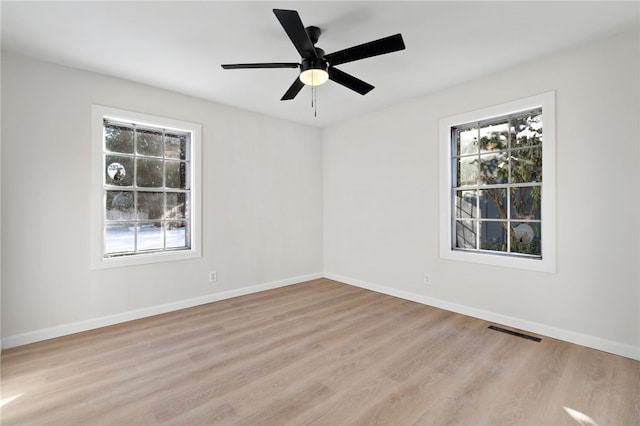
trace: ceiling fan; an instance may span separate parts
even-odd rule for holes
[[[314,26],[304,27],[297,11],[291,10],[273,9],[274,13],[297,50],[301,57],[301,63],[289,62],[262,63],[226,64],[220,65],[225,69],[282,68],[300,68],[300,74],[280,100],[292,100],[305,85],[317,86],[324,83],[329,79],[350,89],[364,96],[375,87],[336,68],[337,65],[405,49],[405,45],[401,34],[397,34],[328,54],[321,49],[315,46],[321,34],[320,28]]]

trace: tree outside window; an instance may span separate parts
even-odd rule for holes
[[[541,107],[530,110],[477,122],[467,123],[451,127],[452,159],[452,198],[455,215],[455,228],[454,249],[483,251],[525,256],[542,257],[541,230],[543,116]]]

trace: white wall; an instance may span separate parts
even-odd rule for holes
[[[323,135],[324,163],[324,272],[329,277],[491,320],[640,359],[640,280],[638,262],[640,255],[638,219],[640,200],[638,185],[640,95],[639,34],[634,31],[487,77],[326,129]],[[549,91],[556,90],[557,153],[557,271],[555,275],[442,260],[438,254],[439,216],[438,193],[438,121],[442,118]],[[431,285],[424,285],[424,273],[431,274]]]
[[[7,347],[194,304],[324,275],[354,284],[640,359],[640,233],[635,226],[640,204],[637,188],[640,76],[638,32],[632,32],[488,77],[326,129],[318,130],[127,82],[9,55],[2,57],[2,249],[2,338]],[[538,273],[441,260],[438,255],[438,122],[440,118],[548,91],[557,91],[557,274]],[[203,258],[195,260],[98,271],[90,270],[90,183],[91,169],[90,107],[93,103],[197,122],[203,124]],[[218,270],[219,283],[207,283],[208,270]],[[431,274],[432,285],[423,284],[424,272]]]
[[[322,270],[322,154],[320,130],[246,112],[138,84],[57,66],[3,53],[2,62],[2,328],[4,348],[150,314],[321,276]],[[201,123],[203,132],[202,187],[203,236],[202,259],[102,270],[90,269],[91,231],[91,103]],[[218,283],[208,283],[208,270],[217,270]]]

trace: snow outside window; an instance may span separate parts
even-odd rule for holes
[[[96,231],[94,235],[94,267],[98,268],[181,259],[199,256],[199,186],[198,171],[200,126],[196,124],[97,106],[93,106],[95,183]]]

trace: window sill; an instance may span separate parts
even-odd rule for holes
[[[123,267],[148,264],[154,263],[174,261],[185,260],[199,258],[200,256],[199,250],[193,249],[188,250],[183,250],[167,252],[162,252],[142,254],[95,259],[93,265],[93,269],[105,269],[117,267]]]
[[[480,252],[470,252],[454,250],[441,250],[440,257],[446,260],[460,261],[507,268],[511,268],[551,273],[556,273],[556,267],[555,263],[548,259],[542,258],[531,258]],[[548,257],[553,258],[553,256]]]

